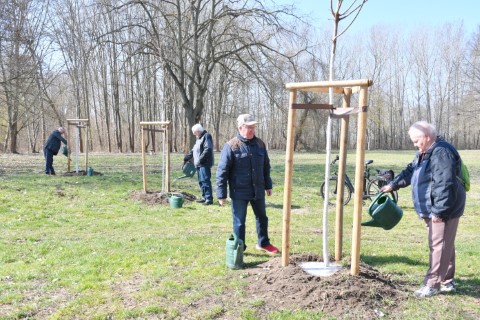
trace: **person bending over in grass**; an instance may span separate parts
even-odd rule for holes
[[[45,174],[50,175],[56,175],[55,171],[53,167],[53,156],[58,154],[62,142],[67,146],[67,140],[61,136],[65,134],[65,128],[59,127],[52,132],[49,137],[44,147],[44,155],[46,163],[45,168]]]
[[[238,134],[225,144],[222,150],[216,174],[216,194],[222,207],[226,202],[228,185],[231,202],[233,221],[233,232],[245,243],[245,224],[248,204],[250,203],[256,218],[256,227],[258,239],[256,249],[264,251],[271,255],[276,255],[280,251],[271,244],[268,235],[268,218],[266,213],[265,194],[272,196],[272,180],[270,176],[270,160],[264,142],[255,136],[255,127],[258,122],[249,114],[241,114],[237,120]]]
[[[422,287],[414,293],[416,297],[422,298],[432,296],[442,292],[455,292],[454,280],[455,266],[455,250],[454,245],[459,219],[463,215],[466,199],[466,192],[463,185],[459,180],[461,165],[461,159],[456,149],[441,137],[437,136],[435,128],[431,123],[420,121],[413,124],[408,131],[412,142],[418,150],[414,159],[396,178],[387,185],[381,188],[381,192],[390,192],[411,185],[414,207],[419,217],[423,219],[428,229],[428,239],[430,251],[429,256],[429,268],[424,279]]]

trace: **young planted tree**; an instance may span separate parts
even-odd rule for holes
[[[369,0],[354,0],[348,5],[346,9],[342,11],[342,7],[344,3],[343,0],[338,0],[335,8],[334,5],[334,0],[331,0],[331,11],[334,23],[330,56],[329,71],[329,81],[334,81],[334,67],[336,47],[338,37],[345,33],[357,17],[364,5]],[[327,152],[325,167],[325,190],[329,190],[330,164],[331,137],[332,127],[332,115],[330,114],[327,125],[327,144],[326,148]],[[325,266],[329,267],[328,238],[328,199],[324,201],[323,216],[323,225],[324,229],[323,248],[323,254]],[[349,17],[353,14],[353,19],[343,31],[339,31],[339,22],[344,19]],[[329,88],[329,104],[334,105],[334,95],[333,88]],[[358,181],[356,185],[358,186]]]

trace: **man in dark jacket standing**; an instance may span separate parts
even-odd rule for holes
[[[258,238],[256,249],[264,251],[271,255],[275,255],[279,250],[271,244],[268,235],[268,218],[266,214],[265,193],[270,197],[272,193],[272,181],[270,175],[270,161],[264,142],[255,136],[255,125],[258,123],[251,114],[242,114],[237,119],[238,134],[224,145],[216,174],[216,194],[222,207],[226,202],[228,185],[231,202],[233,221],[233,232],[245,243],[245,224],[248,204],[251,204],[256,220],[256,229]]]
[[[213,145],[213,140],[211,135],[199,124],[195,124],[192,128],[192,132],[196,137],[196,143],[192,149],[184,158],[184,163],[193,158],[195,166],[197,170],[198,181],[202,194],[201,198],[196,201],[204,204],[202,205],[209,205],[213,203],[213,194],[211,180],[211,168],[214,164]]]
[[[432,296],[440,293],[455,292],[454,280],[455,266],[455,249],[454,244],[459,220],[464,211],[466,199],[466,192],[463,185],[459,180],[461,168],[461,159],[456,149],[441,137],[437,136],[435,128],[431,123],[420,121],[413,124],[408,131],[414,146],[419,149],[413,161],[391,182],[380,190],[384,192],[388,192],[411,185],[414,207],[419,217],[423,219],[428,229],[428,238],[430,251],[429,262],[429,267],[422,286],[419,290],[415,291],[415,297],[422,298]]]
[[[48,175],[55,175],[55,171],[53,167],[53,156],[58,154],[61,146],[61,141],[67,146],[67,140],[61,135],[65,134],[65,128],[61,127],[54,130],[50,135],[44,147],[44,154],[46,162],[45,173]]]

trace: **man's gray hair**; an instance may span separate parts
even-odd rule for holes
[[[409,135],[413,131],[417,131],[421,132],[426,136],[432,137],[433,138],[437,136],[436,129],[434,125],[426,121],[418,121],[411,125],[410,129],[409,130]]]
[[[196,124],[191,128],[192,132],[203,132],[204,130],[204,129],[201,124],[197,124],[199,123]]]
[[[64,127],[59,127],[57,130],[61,133],[65,133],[66,131]]]

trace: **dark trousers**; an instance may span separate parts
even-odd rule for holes
[[[211,181],[211,171],[210,167],[197,167],[198,181],[202,194],[202,198],[211,203],[213,202],[212,186]]]
[[[233,221],[233,230],[236,235],[246,244],[245,239],[245,226],[247,211],[247,207],[249,203],[250,203],[254,212],[256,221],[256,228],[258,239],[257,243],[261,246],[266,246],[270,244],[268,236],[268,218],[266,212],[265,199],[249,200],[241,200],[233,199],[231,200]]]
[[[44,155],[46,163],[45,168],[45,173],[48,174],[55,174],[55,171],[53,167],[53,158],[54,154],[53,153],[50,149],[46,148],[44,148]]]

